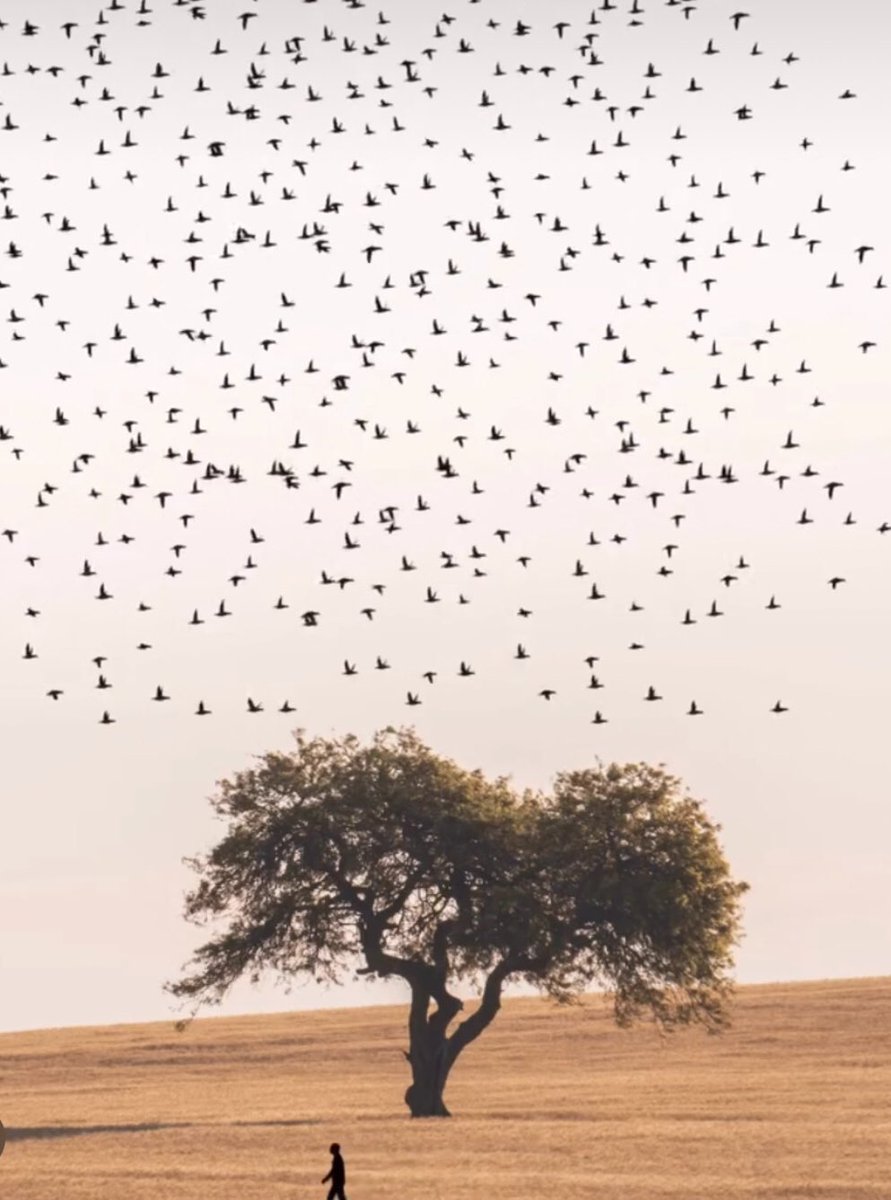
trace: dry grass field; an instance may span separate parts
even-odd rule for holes
[[[533,998],[509,1001],[490,1030],[459,1059],[447,1091],[452,1120],[412,1122],[402,1104],[407,1068],[402,1056],[405,1010],[389,1007],[197,1021],[182,1035],[170,1023],[44,1031],[0,1036],[0,1113],[9,1133],[0,1163],[2,1200],[286,1200],[321,1197],[329,1141],[343,1143],[350,1200],[529,1200],[562,1195],[628,1200],[747,1198],[891,1199],[891,978],[743,987],[736,996],[733,1030],[715,1038],[693,1030],[661,1042],[650,1027],[618,1031],[598,996],[567,1010]]]

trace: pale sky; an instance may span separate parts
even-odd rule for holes
[[[664,762],[717,819],[734,874],[750,883],[736,974],[741,983],[885,974],[890,959],[886,746],[891,668],[891,530],[889,363],[889,188],[886,140],[891,81],[880,58],[891,34],[891,10],[876,1],[749,0],[735,31],[736,2],[614,4],[484,0],[442,8],[422,1],[363,5],[237,0],[104,6],[73,0],[0,2],[0,171],[0,535],[0,679],[4,795],[0,863],[2,1030],[175,1017],[164,991],[203,936],[180,916],[191,876],[181,861],[221,836],[207,801],[218,780],[291,743],[291,730],[336,736],[405,723],[457,762],[545,789],[558,770],[611,761]],[[349,981],[339,988],[239,986],[219,1012],[232,1013],[396,1000],[401,987]],[[294,473],[297,488],[268,472],[275,461]]]

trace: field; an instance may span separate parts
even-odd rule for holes
[[[350,1200],[527,1200],[566,1195],[619,1200],[779,1198],[891,1199],[891,978],[740,987],[731,1030],[716,1038],[691,1030],[661,1042],[651,1027],[618,1031],[599,996],[566,1010],[539,999],[509,1000],[493,1026],[460,1059],[447,1088],[452,1120],[412,1121],[401,1103],[408,1072],[403,1058],[405,1009],[389,1007],[199,1020],[181,1035],[168,1023],[31,1032],[0,1036],[0,1116],[7,1128],[7,1148],[0,1160],[0,1195],[5,1200],[277,1200],[324,1197],[329,1142],[343,1144]]]

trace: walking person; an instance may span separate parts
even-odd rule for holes
[[[331,1168],[321,1181],[323,1183],[330,1181],[331,1185],[326,1200],[347,1200],[344,1189],[345,1185],[345,1167],[344,1160],[340,1152],[340,1144],[332,1143],[329,1149],[332,1156]]]

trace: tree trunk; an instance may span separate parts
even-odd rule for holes
[[[472,1015],[464,1020],[451,1035],[447,1036],[448,1027],[463,1007],[462,1001],[448,992],[443,982],[438,980],[434,1000],[436,1008],[428,1014],[432,993],[419,978],[412,981],[412,998],[409,1019],[409,1051],[405,1054],[412,1071],[412,1082],[403,1097],[413,1117],[447,1117],[451,1115],[444,1101],[443,1096],[449,1072],[463,1049],[486,1029],[500,1009],[502,985],[515,965],[505,959],[493,969],[487,978],[479,1005]]]
[[[413,1045],[411,1051],[407,1056],[412,1070],[412,1082],[405,1093],[405,1102],[413,1117],[447,1117],[451,1115],[444,1101],[443,1096],[450,1066],[446,1038],[428,1036],[422,1045]]]
[[[427,987],[419,981],[412,984],[412,1000],[409,1021],[409,1051],[405,1054],[412,1071],[412,1081],[405,1094],[405,1102],[413,1117],[446,1117],[450,1115],[443,1098],[447,1077],[455,1058],[446,1035],[449,1024],[462,1007],[462,1002],[447,991],[444,986],[439,987],[434,1010],[429,1012],[431,996]]]

